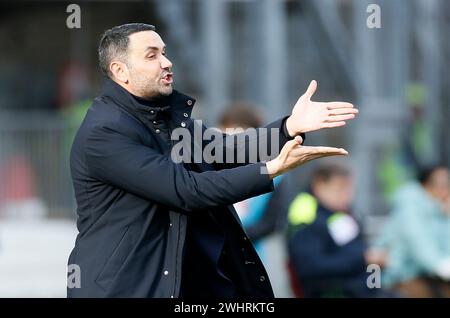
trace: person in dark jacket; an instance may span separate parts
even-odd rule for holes
[[[324,163],[313,171],[310,190],[299,193],[289,206],[288,215],[288,251],[294,289],[298,296],[311,297],[373,297],[379,295],[379,290],[368,288],[367,283],[368,274],[366,270],[368,264],[383,264],[383,257],[369,252],[363,238],[360,226],[349,212],[354,190],[350,170],[344,165],[337,163]]]
[[[103,34],[99,48],[99,64],[107,77],[101,95],[93,101],[77,133],[72,146],[70,164],[77,205],[79,233],[69,260],[69,269],[79,269],[79,275],[68,274],[68,297],[273,297],[271,285],[263,266],[242,228],[232,204],[247,198],[271,191],[273,178],[308,161],[324,156],[348,154],[345,150],[339,148],[301,146],[303,133],[323,128],[342,126],[358,112],[351,104],[338,102],[320,103],[309,100],[318,85],[313,80],[306,93],[298,100],[291,114],[267,126],[275,131],[279,145],[273,144],[267,129],[256,129],[255,139],[229,143],[228,135],[220,134],[219,140],[214,140],[216,150],[238,150],[246,155],[243,162],[215,160],[176,161],[172,151],[179,143],[174,143],[173,132],[185,129],[192,137],[197,127],[206,132],[206,128],[189,118],[196,100],[173,89],[172,64],[166,56],[165,45],[153,26],[139,23],[132,23],[114,27]],[[277,150],[266,160],[250,160],[251,144],[264,144]],[[204,150],[213,142],[194,139],[192,147]],[[183,155],[192,156],[191,152],[183,150]]]

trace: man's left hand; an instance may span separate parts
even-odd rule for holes
[[[286,127],[291,137],[299,134],[313,131],[325,128],[331,128],[343,126],[345,125],[347,120],[354,119],[358,111],[351,103],[343,102],[314,102],[310,100],[317,88],[317,83],[314,79],[310,84],[307,90],[298,100],[294,107],[291,115],[286,122]]]

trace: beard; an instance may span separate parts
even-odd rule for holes
[[[135,89],[139,96],[145,99],[152,99],[157,98],[163,96],[169,96],[173,91],[172,84],[164,84],[163,79],[168,73],[171,74],[171,71],[165,71],[155,79],[141,74],[133,74],[132,77],[133,86],[135,86]]]

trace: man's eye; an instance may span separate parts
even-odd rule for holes
[[[155,56],[156,55],[151,55],[147,57],[151,59],[154,58]]]

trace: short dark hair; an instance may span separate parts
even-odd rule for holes
[[[134,33],[145,31],[154,31],[156,30],[155,26],[142,23],[130,23],[117,26],[114,27],[105,31],[102,36],[99,44],[98,53],[100,67],[106,76],[111,76],[109,65],[114,58],[121,57],[126,63],[126,57],[129,40],[129,36]]]
[[[432,178],[434,173],[438,170],[443,169],[448,169],[444,164],[440,163],[436,163],[431,165],[420,167],[418,173],[417,172],[418,181],[423,185],[428,185]]]
[[[328,163],[319,165],[317,168],[313,170],[312,174],[312,178],[313,182],[328,182],[334,177],[340,176],[341,177],[351,177],[351,171],[346,165],[339,163],[333,162],[335,163]]]
[[[232,126],[246,129],[249,128],[256,128],[262,126],[262,117],[257,107],[249,103],[243,102],[237,102],[227,107],[227,108],[222,114],[219,119],[219,124],[227,128]]]

